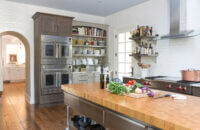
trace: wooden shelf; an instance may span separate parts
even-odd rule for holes
[[[130,38],[129,39],[133,40],[146,39],[154,39],[158,37],[156,36],[144,36],[140,37]]]
[[[143,57],[143,56],[150,57],[158,57],[158,54],[151,55],[145,54],[131,54],[128,56],[132,56]]]
[[[142,39],[147,39],[149,41],[156,41],[158,37],[156,36],[145,36],[141,37],[137,37],[133,38],[132,37],[128,39],[136,41],[138,43],[140,43]]]
[[[81,37],[93,38],[97,38],[106,39],[107,37],[96,36],[88,35],[84,35],[76,34],[72,34],[72,36]]]
[[[92,45],[72,45],[72,47],[85,47],[98,48],[106,48],[106,46],[102,46]]]
[[[101,66],[101,64],[96,64],[90,65],[86,64],[86,66]]]
[[[80,57],[105,57],[105,55],[100,55],[88,54],[73,54],[73,56]]]

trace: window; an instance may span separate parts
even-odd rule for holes
[[[126,32],[124,33],[120,33],[118,36],[118,76],[121,80],[123,76],[130,76],[131,74],[131,68],[132,60],[131,56],[129,56],[132,52],[132,41],[129,39],[131,36],[130,32]]]

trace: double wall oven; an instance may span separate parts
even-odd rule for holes
[[[42,35],[41,38],[42,43],[41,46],[41,74],[41,85],[40,102],[44,104],[47,103],[59,102],[63,101],[63,94],[61,89],[61,85],[64,84],[68,84],[72,83],[72,75],[71,71],[72,59],[72,38],[70,37],[57,36],[47,35]]]

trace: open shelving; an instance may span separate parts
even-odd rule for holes
[[[97,67],[103,64],[106,64],[107,59],[106,61],[107,55],[106,56],[107,48],[107,42],[108,40],[107,35],[108,29],[108,25],[92,23],[77,21],[74,20],[72,24],[72,36],[73,42],[72,47],[74,54],[72,54],[73,64],[74,65],[80,64],[78,63],[83,61],[85,58],[88,63],[88,59],[92,59],[93,63],[94,63],[94,61],[98,60],[98,64],[90,64],[87,63],[85,64],[87,68],[90,68],[87,70],[91,70],[96,71],[96,67]],[[89,50],[93,52],[92,54],[86,54],[82,53],[80,54],[76,52],[83,52],[80,50]],[[96,52],[95,51],[100,52],[97,54],[93,54]]]
[[[102,46],[92,45],[72,45],[72,47],[84,47],[97,48],[106,48],[106,46]]]
[[[157,41],[159,37],[159,35],[157,34],[153,35],[152,31],[153,33],[152,26],[150,31],[149,29],[150,29],[149,27],[151,26],[138,26],[139,30],[138,32],[138,28],[136,31],[132,33],[132,37],[131,37],[128,39],[135,41],[138,45],[136,46],[140,45],[140,47],[136,47],[136,48],[133,53],[134,54],[128,55],[131,56],[135,57],[137,60],[141,60],[142,57],[148,57],[156,60],[156,59],[158,56],[158,52],[155,52],[155,50],[154,46],[155,48]],[[142,46],[144,47],[145,51],[140,49],[141,47]],[[140,55],[141,51],[146,54],[141,54]],[[148,54],[150,49],[150,52],[151,50],[150,54]],[[139,48],[139,52],[138,50]],[[154,50],[152,50],[153,48]]]
[[[73,56],[80,57],[105,57],[105,55],[101,55],[89,54],[73,54]]]
[[[137,43],[140,44],[142,40],[152,41],[152,43],[156,43],[157,39],[158,41],[158,36],[144,36],[140,37],[132,37],[128,39],[133,40]]]
[[[72,36],[80,37],[93,38],[99,38],[106,39],[107,37],[98,36],[88,35],[84,35],[76,34],[72,34]]]
[[[142,57],[144,56],[149,57],[158,57],[158,54],[149,55],[147,54],[130,54],[129,56]]]

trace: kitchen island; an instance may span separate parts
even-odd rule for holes
[[[67,108],[69,111],[69,107],[78,109],[76,111],[82,111],[86,113],[90,117],[104,126],[104,127],[115,130],[115,125],[121,126],[125,125],[129,126],[123,119],[127,120],[128,119],[133,119],[133,123],[136,122],[136,127],[140,128],[140,126],[153,126],[161,129],[170,130],[183,130],[196,129],[194,130],[200,129],[200,122],[199,124],[200,116],[200,98],[192,96],[187,96],[187,100],[175,100],[169,97],[165,98],[158,99],[148,98],[150,97],[142,98],[137,99],[125,96],[120,96],[112,94],[104,90],[100,89],[99,83],[91,83],[89,84],[78,84],[62,85],[62,89],[65,95],[65,103],[68,107]],[[92,106],[94,106],[97,108],[87,107],[92,109],[86,112],[84,111],[88,110],[83,108],[85,107],[84,103],[80,103],[80,101],[87,102]],[[118,119],[117,117],[110,115],[113,113],[120,116],[123,118]],[[114,122],[115,118],[118,122]]]

